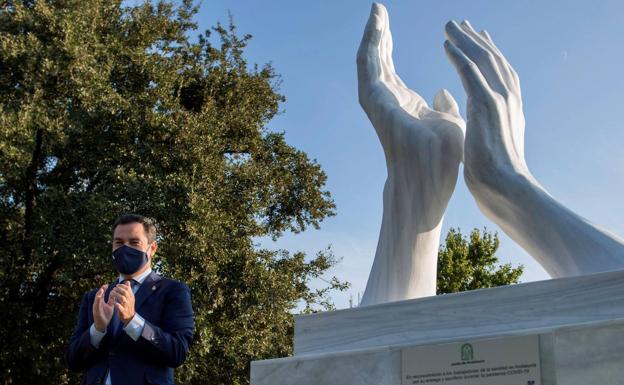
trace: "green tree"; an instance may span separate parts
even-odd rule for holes
[[[155,270],[190,285],[196,317],[195,341],[189,358],[177,374],[178,384],[247,384],[250,361],[290,354],[293,329],[292,311],[303,302],[308,312],[329,306],[327,295],[331,289],[344,289],[347,285],[333,277],[324,289],[312,290],[309,282],[326,273],[337,261],[329,249],[307,258],[304,253],[262,249],[254,242],[261,237],[279,238],[285,231],[300,232],[334,214],[334,203],[325,188],[326,175],[315,161],[286,143],[283,133],[269,129],[267,123],[277,114],[284,97],[278,93],[279,79],[271,66],[250,66],[242,55],[250,35],[239,36],[231,22],[228,28],[220,25],[191,39],[197,6],[188,0],[178,5],[165,1],[124,8],[121,0],[0,1],[0,308],[3,320],[0,326],[0,382],[5,383],[75,383],[78,377],[63,369],[62,354],[74,325],[82,293],[115,278],[110,258],[111,223],[120,213],[135,212],[154,217],[160,225],[160,246]]]
[[[441,246],[438,255],[437,294],[441,294],[493,287],[518,283],[524,269],[522,265],[513,268],[511,264],[498,265],[498,258],[495,254],[499,246],[498,234],[493,234],[484,229],[482,236],[478,229],[474,229],[470,234],[469,238],[465,238],[458,229],[451,228],[446,237],[445,244]]]

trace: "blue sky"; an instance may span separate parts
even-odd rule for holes
[[[448,1],[386,1],[394,43],[394,60],[397,71],[405,82],[430,102],[438,89],[447,88],[456,98],[463,113],[465,109],[465,97],[458,78],[445,56],[443,26],[450,19],[468,19],[476,29],[487,29],[520,76],[526,116],[526,158],[531,171],[553,196],[581,215],[619,235],[624,236],[624,155],[624,123],[621,118],[624,84],[622,73],[624,54],[624,3],[620,1]],[[337,216],[324,220],[320,231],[312,229],[298,235],[287,235],[277,242],[263,241],[263,246],[300,250],[312,255],[330,245],[342,262],[331,273],[352,283],[351,291],[332,295],[338,308],[348,307],[350,294],[355,300],[364,290],[376,247],[382,211],[382,189],[386,174],[383,152],[372,127],[357,102],[355,55],[370,9],[370,1],[249,1],[204,0],[197,18],[200,32],[220,21],[226,23],[230,11],[240,33],[251,33],[253,37],[245,54],[249,61],[261,64],[271,62],[282,78],[281,92],[287,97],[282,114],[268,124],[272,130],[285,131],[288,142],[318,161],[329,176],[327,186],[337,204]],[[501,239],[499,254],[502,261],[525,265],[524,282],[549,278],[543,269],[495,225],[480,213],[461,176],[444,219],[443,238],[449,227],[460,227],[465,234],[475,227],[498,231]]]

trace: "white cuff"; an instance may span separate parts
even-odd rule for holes
[[[135,315],[128,323],[123,329],[134,341],[137,341],[140,337],[142,333],[145,324],[145,320],[136,312]]]
[[[90,335],[90,342],[93,347],[98,348],[99,345],[106,333],[106,330],[103,332],[98,331],[95,327],[94,322],[91,326],[89,331]]]

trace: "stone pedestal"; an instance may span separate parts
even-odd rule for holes
[[[542,385],[570,385],[583,384],[624,385],[624,271],[614,271],[583,276],[557,279],[384,304],[296,317],[294,357],[252,362],[251,367],[251,385],[316,385],[353,384],[402,385],[401,354],[403,349],[415,346],[431,346],[454,342],[502,339],[511,336],[538,335]]]

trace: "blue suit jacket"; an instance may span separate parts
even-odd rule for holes
[[[112,385],[167,384],[173,384],[173,368],[180,366],[185,361],[193,336],[194,321],[189,288],[184,283],[161,277],[152,271],[141,285],[135,295],[135,312],[145,319],[145,325],[141,336],[136,342],[121,329],[115,334],[115,328],[119,321],[115,315],[110,322],[106,333],[97,349],[91,345],[89,329],[93,321],[92,307],[97,289],[84,294],[80,309],[78,322],[65,353],[65,363],[71,371],[86,371],[82,383],[86,385],[104,384],[107,369],[110,369]],[[109,285],[104,299],[108,301],[108,295],[116,283]]]

